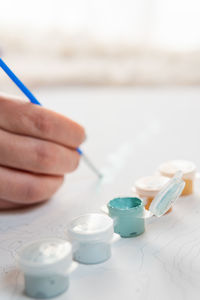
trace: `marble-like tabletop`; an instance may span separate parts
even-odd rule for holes
[[[192,88],[84,88],[48,88],[36,90],[35,93],[44,106],[65,114],[84,125],[87,132],[87,140],[83,146],[84,151],[88,154],[99,168],[108,174],[105,181],[100,182],[82,161],[78,170],[71,175],[67,175],[64,184],[54,197],[44,204],[27,209],[5,212],[0,212],[0,300],[23,300],[28,299],[23,292],[23,277],[17,267],[15,259],[18,250],[28,242],[41,237],[59,237],[67,239],[67,227],[70,220],[74,217],[87,212],[100,212],[100,207],[116,196],[131,195],[133,183],[138,177],[153,174],[161,162],[171,159],[186,159],[194,161],[200,169],[200,150],[199,143],[200,122],[199,118],[200,110],[200,87]],[[100,300],[120,299],[135,300],[172,300],[195,300],[200,298],[200,185],[197,178],[194,195],[180,198],[173,208],[173,212],[160,218],[153,217],[146,221],[146,230],[144,234],[135,238],[121,239],[113,243],[111,260],[98,265],[79,265],[78,269],[71,275],[70,289],[65,293],[55,299],[62,300],[87,300],[91,299]]]

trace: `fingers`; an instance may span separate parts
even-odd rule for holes
[[[11,206],[16,204],[19,205],[29,205],[34,203],[38,203],[46,200],[52,196],[62,184],[64,177],[62,176],[54,176],[36,175],[29,173],[7,168],[3,167],[0,167],[0,183],[1,181],[0,190],[0,199],[4,199],[1,205],[6,207],[6,205]],[[15,204],[11,204],[11,202]]]
[[[0,199],[0,210],[16,209],[21,208],[25,206],[24,204],[13,203],[9,201],[6,201],[2,199]]]
[[[79,162],[80,156],[75,149],[84,141],[85,137],[84,129],[79,125],[71,120],[61,115],[35,105],[5,96],[0,95],[0,210],[12,208],[16,208],[44,201],[51,197],[58,189],[61,185],[64,178],[63,174],[73,171],[77,166]]]
[[[29,137],[14,134],[0,129],[0,139],[1,143],[0,150],[0,165],[27,171],[32,172],[43,174],[60,175],[74,171],[77,167],[80,159],[80,155],[76,151],[51,142]]]
[[[44,108],[24,101],[20,101],[18,98],[8,97],[1,94],[0,97],[0,128],[22,135],[30,136],[50,141],[69,147],[73,148],[77,148],[83,142],[85,138],[85,133],[83,127],[71,120],[66,117]]]

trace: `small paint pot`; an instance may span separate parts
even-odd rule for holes
[[[152,201],[155,197],[167,183],[170,180],[167,177],[158,175],[153,175],[155,176],[151,176],[143,177],[139,178],[134,184],[135,189],[138,196],[144,200],[146,209],[149,209],[150,205]]]
[[[112,200],[108,203],[109,216],[113,219],[114,219],[114,232],[118,234],[122,237],[133,237],[137,236],[141,234],[145,231],[145,223],[143,218],[140,218],[141,215],[143,215],[144,207],[143,202],[141,199],[134,197],[123,197],[121,198],[116,198]]]
[[[196,167],[194,163],[190,161],[182,160],[173,160],[164,163],[159,166],[159,171],[162,176],[165,176],[170,178],[174,176],[177,171],[181,171],[183,174],[183,179],[185,182],[185,187],[182,193],[182,195],[189,195],[193,193],[194,181],[196,174]]]
[[[29,297],[38,298],[49,298],[54,297],[64,292],[68,289],[69,283],[69,274],[75,269],[77,264],[74,262],[72,262],[72,247],[70,243],[66,241],[59,239],[46,239],[37,241],[27,245],[21,250],[18,256],[18,263],[20,268],[24,274],[25,284],[25,292]]]
[[[111,257],[111,244],[113,237],[114,230],[113,229],[113,220],[109,217],[105,215],[96,213],[91,213],[89,214],[82,215],[76,218],[70,223],[68,231],[69,238],[72,244],[73,248],[73,252],[74,260],[84,264],[96,264],[101,263],[107,260]]]
[[[114,232],[118,234],[122,237],[134,237],[139,235],[143,233],[145,229],[145,219],[153,216],[154,215],[159,217],[166,213],[169,209],[175,202],[181,194],[184,188],[185,183],[182,179],[182,172],[177,172],[173,178],[169,180],[166,184],[155,197],[152,202],[148,210],[145,209],[144,205],[142,200],[136,197],[130,197],[116,198],[110,201],[107,205],[109,216],[113,219],[114,223]]]

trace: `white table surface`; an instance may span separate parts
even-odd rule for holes
[[[28,299],[23,293],[23,276],[16,267],[15,256],[20,247],[30,241],[42,237],[67,237],[67,225],[72,218],[86,212],[99,212],[100,207],[114,197],[121,195],[131,195],[131,188],[135,179],[141,176],[153,174],[160,163],[169,159],[188,159],[194,161],[199,169],[200,163],[199,135],[200,129],[200,88],[160,89],[144,89],[128,88],[124,89],[88,88],[65,88],[49,89],[34,91],[44,105],[75,119],[86,127],[88,138],[83,148],[87,153],[100,168],[109,173],[106,180],[100,184],[93,173],[82,163],[76,172],[66,177],[65,184],[49,202],[29,209],[0,213],[0,300],[23,300]],[[197,184],[195,194],[191,197],[181,197],[174,207],[172,213],[159,218],[153,217],[146,222],[146,232],[139,237],[119,240],[112,246],[112,259],[102,264],[89,266],[80,264],[78,268],[71,276],[71,284],[68,292],[55,299],[62,300],[106,300],[113,299],[118,300],[125,299],[129,300],[184,299],[200,299],[200,189]]]

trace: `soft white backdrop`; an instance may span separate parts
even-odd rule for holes
[[[1,1],[0,13],[0,50],[13,65],[33,84],[43,83],[86,84],[161,84],[165,83],[180,84],[200,84],[200,78],[200,2],[196,0],[89,0],[38,0],[32,1],[20,0],[16,1],[10,0]],[[46,61],[45,72],[43,67]]]
[[[148,42],[156,45],[178,49],[193,49],[200,46],[200,20],[199,16],[200,10],[200,2],[197,0],[100,0],[37,0],[31,1],[21,0],[15,1],[11,0],[1,1],[0,20],[0,31],[1,35],[8,34],[7,38],[10,39],[14,38],[10,31],[14,28],[19,37],[26,33],[30,37],[35,38],[44,31],[58,30],[63,31],[69,34],[75,34],[79,33],[92,36],[104,40],[123,40],[135,43]]]

